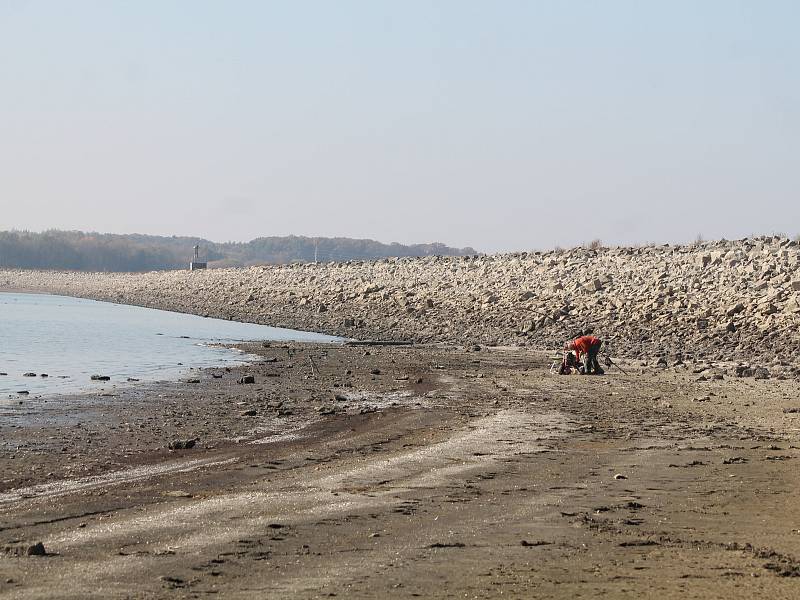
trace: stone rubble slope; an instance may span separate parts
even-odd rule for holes
[[[687,246],[658,246],[563,250],[468,257],[430,257],[193,271],[174,271],[131,274],[0,270],[0,288],[47,291],[69,295],[359,338],[404,339],[431,343],[523,345],[547,349],[559,349],[565,339],[587,329],[607,341],[614,355],[680,362],[683,357],[708,361],[730,360],[786,367],[795,362],[800,340],[800,248],[795,241],[778,237],[764,237],[735,241],[716,241]]]

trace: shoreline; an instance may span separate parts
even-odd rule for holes
[[[281,340],[281,336],[319,343],[343,343],[347,340],[338,340],[311,332],[270,328],[265,326],[249,327],[231,326],[228,321],[215,323],[202,322],[194,315],[187,315],[188,320],[173,320],[161,311],[128,305],[114,304],[137,312],[112,313],[116,315],[139,315],[139,320],[168,319],[158,327],[164,326],[166,338],[186,338],[185,346],[173,342],[170,351],[178,362],[169,362],[170,355],[164,354],[165,363],[157,363],[135,354],[111,363],[103,360],[103,354],[96,351],[89,354],[85,361],[73,359],[66,362],[59,362],[59,356],[46,353],[41,361],[39,354],[27,355],[22,345],[16,353],[7,345],[4,352],[0,352],[0,371],[4,371],[0,380],[0,396],[15,400],[110,392],[141,382],[154,382],[189,377],[194,370],[203,367],[220,369],[238,362],[246,363],[257,360],[257,356],[242,351],[238,346],[259,335],[268,337],[264,344],[282,344],[290,340]],[[15,306],[41,305],[46,308],[54,305],[73,307],[81,303],[84,307],[94,303],[107,306],[99,314],[104,314],[113,303],[59,295],[0,291],[0,295],[10,294],[5,301]],[[58,343],[91,345],[94,340],[76,340],[58,338]],[[111,376],[111,381],[89,381],[91,373]],[[43,378],[22,376],[22,371],[41,373]],[[49,297],[52,301],[23,300],[33,296]],[[142,337],[142,343],[151,344],[154,349],[160,346]],[[98,359],[103,365],[92,368],[91,361]],[[110,337],[104,340],[110,350],[114,345]],[[169,330],[173,322],[178,324],[171,334]],[[162,312],[161,316],[144,310]]]
[[[561,348],[564,340],[591,329],[606,341],[613,355],[672,365],[687,359],[708,362],[727,360],[764,368],[786,377],[800,377],[800,363],[793,352],[800,340],[800,244],[777,236],[705,243],[695,245],[586,249],[465,257],[435,257],[185,271],[137,273],[95,273],[48,271],[0,270],[0,289],[24,289],[178,312],[358,339],[413,340],[418,343],[473,344],[541,349]]]

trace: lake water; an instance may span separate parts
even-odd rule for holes
[[[216,347],[211,344],[258,340],[281,341],[333,342],[342,340],[330,336],[123,305],[51,295],[0,293],[0,374],[0,398],[17,397],[20,390],[27,390],[32,396],[106,389],[115,384],[127,383],[128,378],[150,381],[173,379],[186,375],[190,367],[208,367],[241,364],[247,357],[239,351]],[[110,376],[110,382],[94,382],[89,378],[94,374]],[[24,373],[36,373],[34,378]]]

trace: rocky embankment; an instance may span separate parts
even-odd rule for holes
[[[363,262],[288,265],[201,271],[178,271],[135,274],[0,270],[0,288],[49,292],[361,338],[413,339],[418,342],[478,343],[560,348],[564,339],[590,329],[609,342],[614,354],[671,364],[687,359],[739,361],[767,367],[773,372],[792,374],[800,336],[800,246],[791,240],[774,236],[734,241],[709,242],[687,246],[656,246],[521,253],[490,256],[405,258]]]

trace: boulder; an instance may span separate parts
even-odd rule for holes
[[[703,255],[698,255],[695,259],[695,263],[697,267],[704,268],[711,263],[711,256],[706,254],[701,254]]]
[[[745,306],[742,302],[738,302],[733,305],[729,306],[726,312],[726,316],[733,316],[739,314],[745,310]]]
[[[760,310],[761,314],[766,316],[774,314],[778,312],[777,308],[774,304],[770,303],[766,303],[766,304],[762,306]]]
[[[195,447],[197,440],[195,439],[187,439],[185,440],[181,439],[177,439],[172,441],[168,444],[168,449],[172,450],[181,449],[190,449]]]
[[[12,557],[39,556],[47,556],[46,550],[42,542],[37,542],[32,544],[23,542],[6,545],[3,549],[3,554]]]
[[[768,369],[760,366],[753,369],[753,375],[754,379],[761,380],[770,379],[770,373]]]

